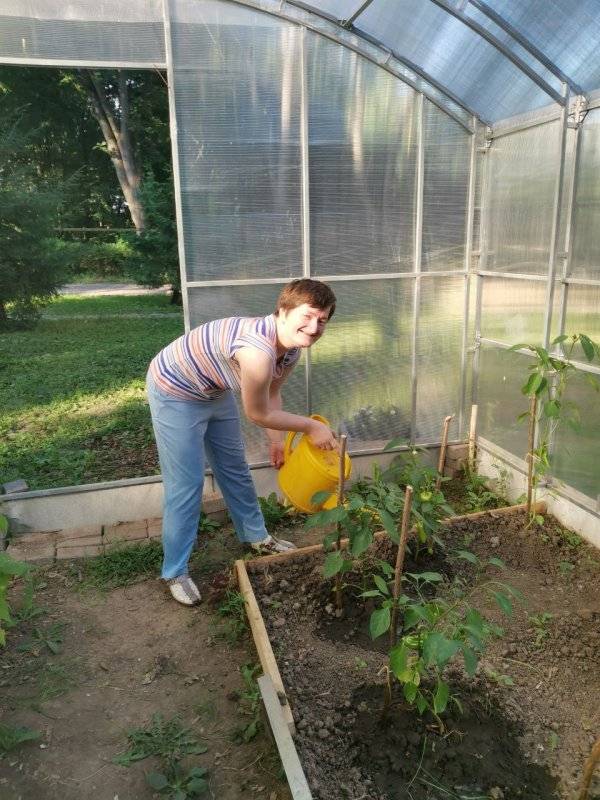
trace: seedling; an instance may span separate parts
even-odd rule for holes
[[[514,680],[509,676],[505,674],[498,673],[497,671],[490,668],[485,668],[484,671],[487,678],[491,681],[495,683],[500,686],[506,687],[510,687],[514,686]]]
[[[16,726],[0,724],[0,753],[4,754],[15,749],[25,743],[39,739],[41,737],[41,733],[25,726]]]
[[[160,569],[163,555],[160,543],[155,541],[131,546],[116,545],[107,552],[93,559],[88,559],[83,562],[83,584],[98,588],[105,589],[125,586],[144,576],[154,576]]]
[[[553,614],[547,612],[543,612],[536,615],[529,615],[529,621],[533,626],[535,634],[534,645],[539,648],[542,644],[550,635],[548,624],[553,620]]]

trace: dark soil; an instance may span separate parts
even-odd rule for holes
[[[600,732],[600,554],[549,518],[542,527],[526,528],[524,514],[456,522],[446,529],[447,549],[467,548],[482,558],[498,556],[507,564],[501,579],[521,591],[527,600],[508,620],[481,595],[474,603],[505,629],[505,636],[491,643],[473,680],[463,673],[461,662],[451,663],[446,676],[459,696],[464,714],[452,707],[443,736],[431,717],[408,710],[395,695],[395,704],[386,724],[381,723],[386,636],[373,643],[366,633],[370,610],[354,597],[361,589],[361,575],[351,573],[345,590],[346,614],[338,620],[329,582],[322,579],[322,556],[260,568],[252,577],[296,719],[298,751],[316,800],[525,800],[568,800],[579,785],[583,764]],[[452,562],[454,571],[469,581],[473,569],[465,562]],[[420,570],[440,569],[439,553],[433,562],[424,560]],[[600,798],[600,775],[592,786],[590,800]],[[389,544],[375,555],[391,557]]]

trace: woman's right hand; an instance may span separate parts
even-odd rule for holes
[[[312,444],[320,449],[329,450],[334,450],[339,448],[339,444],[333,431],[328,426],[321,422],[311,418],[309,427],[307,433]]]

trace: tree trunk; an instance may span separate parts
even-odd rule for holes
[[[132,221],[139,234],[145,227],[144,210],[138,196],[139,187],[141,182],[141,173],[134,159],[128,122],[129,114],[129,90],[125,73],[119,69],[119,99],[120,125],[110,106],[102,85],[92,71],[88,70],[83,82],[90,104],[92,112],[99,124],[124,197],[130,212]]]
[[[182,299],[181,290],[175,287],[172,287],[171,292],[170,304],[175,305],[182,305]]]

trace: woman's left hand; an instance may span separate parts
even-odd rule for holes
[[[269,449],[270,464],[278,470],[284,463],[284,442],[270,442]]]

